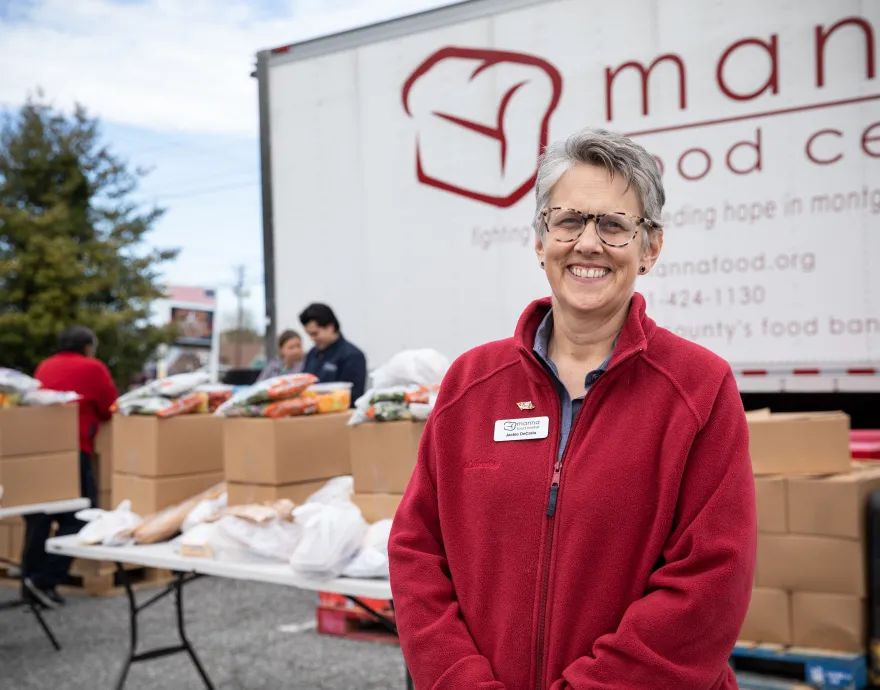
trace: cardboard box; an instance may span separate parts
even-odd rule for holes
[[[756,475],[778,474],[783,475],[799,475],[845,473],[849,471],[851,462],[849,444],[850,418],[843,412],[819,412],[815,413],[747,414],[750,438],[750,452],[753,470]]]
[[[223,439],[223,450],[226,478],[230,482],[276,486],[326,479],[351,474],[348,422],[351,412],[343,412],[277,419],[254,419],[232,418],[224,420]]]
[[[78,450],[56,453],[10,457],[0,457],[0,483],[3,487],[3,495],[0,503],[5,507],[9,507],[77,498],[81,496],[79,461],[80,455]]]
[[[95,476],[99,491],[110,491],[112,486],[113,460],[112,446],[113,442],[113,421],[100,424],[97,436],[95,440],[94,453],[94,462],[96,469]]]
[[[164,477],[223,472],[223,447],[222,426],[225,419],[207,414],[191,414],[165,419],[149,416],[115,416],[113,422],[112,445],[113,473],[148,477]]]
[[[794,533],[865,540],[867,520],[867,507],[872,493],[880,489],[880,468],[875,467],[838,475],[804,478],[790,478],[788,484],[789,531]]]
[[[793,644],[800,647],[806,647],[840,652],[865,653],[867,646],[867,608],[865,599],[852,596],[795,592],[792,597]]]
[[[758,530],[764,533],[788,533],[787,498],[786,481],[784,477],[776,476],[759,476],[755,478]]]
[[[112,489],[103,489],[99,491],[98,498],[98,507],[104,510],[113,510],[116,506],[112,502]],[[112,480],[111,482],[111,488],[112,486]]]
[[[751,602],[739,638],[746,641],[771,644],[792,645],[792,635],[791,598],[788,592],[775,589],[755,588],[752,592]]]
[[[79,450],[78,405],[67,405],[40,407],[15,407],[0,410],[0,458],[13,456],[53,454]]]
[[[857,597],[866,597],[866,562],[864,545],[854,540],[796,535],[759,534],[755,586],[801,592],[851,595]]]
[[[416,465],[420,440],[425,426],[424,422],[396,421],[395,422],[365,423],[352,427],[351,440],[351,462],[355,491],[364,494],[403,494]]]
[[[289,499],[297,505],[301,505],[314,493],[325,485],[326,480],[316,480],[275,486],[229,482],[227,486],[229,505],[245,505],[275,501],[281,499]]]
[[[384,519],[393,519],[395,515],[403,496],[398,494],[362,494],[356,493],[353,497],[353,501],[360,509],[366,521],[370,523],[374,523]]]
[[[119,474],[113,474],[112,502],[114,506],[128,498],[132,504],[131,509],[135,513],[145,517],[168,507],[179,504],[224,481],[223,474],[218,472],[156,478]]]

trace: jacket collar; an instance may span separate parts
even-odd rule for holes
[[[656,324],[646,313],[646,305],[644,297],[638,293],[634,293],[632,298],[628,315],[608,366],[610,371],[616,364],[647,348],[649,340],[656,328]],[[519,319],[514,339],[520,352],[540,366],[535,375],[545,376],[533,351],[536,334],[547,313],[552,309],[550,297],[538,299],[530,304]]]

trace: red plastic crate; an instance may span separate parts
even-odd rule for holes
[[[324,592],[319,592],[319,604],[322,606],[353,609],[360,610],[350,599],[341,594]],[[366,598],[359,598],[365,605],[380,613],[384,613],[392,611],[391,601],[387,600]]]
[[[337,636],[345,638],[399,645],[399,640],[397,636],[389,631],[373,617],[365,612],[349,608],[326,606],[318,606],[316,610],[317,632],[321,634]]]
[[[880,460],[880,430],[852,430],[850,433],[850,447],[851,455],[854,459],[863,460]]]

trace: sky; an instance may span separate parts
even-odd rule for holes
[[[138,192],[145,204],[155,204],[168,209],[148,240],[153,246],[180,248],[179,258],[164,271],[168,284],[217,287],[221,320],[236,307],[232,291],[237,266],[244,265],[248,289],[247,310],[262,321],[264,301],[256,81],[250,77],[258,50],[280,46],[454,3],[447,0],[0,0],[0,109],[15,109],[39,88],[55,106],[68,110],[77,102],[102,121],[105,143],[133,165],[151,169]]]

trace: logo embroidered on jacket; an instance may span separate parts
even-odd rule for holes
[[[536,408],[532,401],[525,401],[523,402],[518,402],[517,405],[519,409],[524,411],[527,410],[532,410]]]

